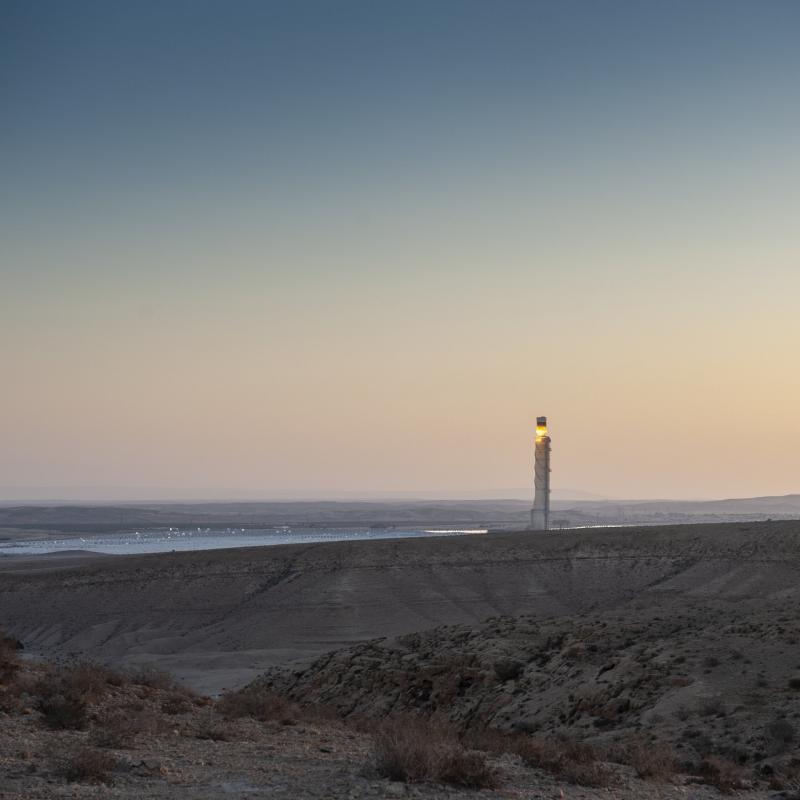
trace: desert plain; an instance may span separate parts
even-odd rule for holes
[[[779,521],[615,528],[537,533],[522,531],[439,538],[325,543],[131,556],[102,556],[83,552],[0,559],[0,625],[18,650],[4,684],[7,701],[0,715],[0,797],[382,797],[613,798],[800,797],[800,521]],[[457,753],[468,761],[454,768],[386,764],[405,746],[408,731],[430,751]],[[54,684],[57,698],[80,701],[80,725],[61,727],[50,718]],[[84,754],[109,755],[101,776],[76,772],[74,761]],[[114,713],[145,721],[115,735]]]

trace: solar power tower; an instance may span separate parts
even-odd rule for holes
[[[537,417],[536,427],[535,450],[534,483],[535,490],[533,506],[531,512],[531,529],[536,530],[549,530],[550,502],[550,462],[551,440],[548,434],[546,417]]]

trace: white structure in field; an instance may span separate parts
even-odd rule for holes
[[[535,447],[534,485],[535,489],[533,506],[531,512],[531,529],[536,530],[549,530],[550,494],[550,460],[551,440],[548,434],[546,417],[537,417]]]

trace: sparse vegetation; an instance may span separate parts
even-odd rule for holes
[[[218,709],[223,716],[230,719],[249,717],[262,721],[276,721],[286,725],[295,724],[301,716],[300,711],[296,705],[291,703],[283,697],[269,690],[256,686],[249,686],[241,690],[224,694],[218,703]]]
[[[87,726],[88,718],[88,712],[87,703],[79,696],[71,694],[60,694],[56,693],[39,697],[38,706],[46,725],[53,729],[74,730],[82,730]]]
[[[784,718],[778,718],[767,724],[764,733],[764,741],[767,752],[771,755],[782,753],[795,741],[795,729],[791,722]]]
[[[168,715],[178,715],[188,713],[194,707],[194,703],[192,699],[188,694],[181,692],[174,692],[162,701],[161,706],[162,712]]]
[[[228,729],[220,718],[210,709],[203,712],[196,724],[194,735],[196,739],[215,741],[228,741],[231,737]]]
[[[527,765],[545,770],[572,783],[586,786],[601,787],[609,785],[612,781],[611,772],[600,760],[597,752],[588,744],[556,739],[547,739],[522,737],[516,741],[515,750]]]
[[[71,782],[79,782],[112,784],[113,780],[110,774],[115,768],[117,763],[115,758],[109,754],[98,750],[85,749],[76,753],[71,759],[67,767],[65,775],[66,779]]]
[[[677,759],[671,746],[662,742],[649,742],[639,738],[630,743],[626,748],[625,759],[635,770],[638,777],[649,780],[664,782],[672,780],[675,776]]]
[[[164,721],[153,710],[145,707],[139,708],[107,711],[97,719],[90,733],[90,742],[96,746],[121,749],[131,746],[138,735],[145,735],[152,736],[165,728]]]
[[[398,717],[384,722],[375,735],[371,770],[380,777],[395,781],[410,782],[431,781],[471,788],[493,788],[499,784],[497,774],[487,763],[485,754],[465,749],[458,739],[442,727],[412,717]]]
[[[524,664],[518,660],[510,659],[503,659],[494,663],[494,671],[499,680],[504,682],[517,679],[522,673],[524,669]]]
[[[0,684],[8,684],[13,680],[17,673],[20,665],[18,655],[18,651],[19,643],[0,630]]]
[[[730,793],[740,787],[742,779],[742,771],[740,767],[726,758],[711,755],[702,760],[700,771],[706,782],[724,793]]]
[[[89,705],[95,703],[108,694],[112,685],[108,680],[121,681],[120,674],[94,663],[82,662],[59,668],[53,666],[40,678],[35,687],[39,708],[47,725],[54,729],[66,729],[82,730],[87,726]]]
[[[175,679],[170,673],[151,667],[143,667],[130,673],[129,678],[132,684],[157,690],[166,691],[178,688]]]
[[[720,717],[725,715],[727,711],[725,704],[721,696],[715,696],[713,697],[707,698],[699,705],[698,713],[703,717],[719,716]]]

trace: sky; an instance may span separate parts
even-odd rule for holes
[[[412,492],[488,495],[531,484],[535,416],[548,415],[553,443],[553,486],[624,498],[707,498],[800,492],[800,4],[791,0],[612,1],[334,0],[0,1],[0,500],[37,494],[307,497]]]

